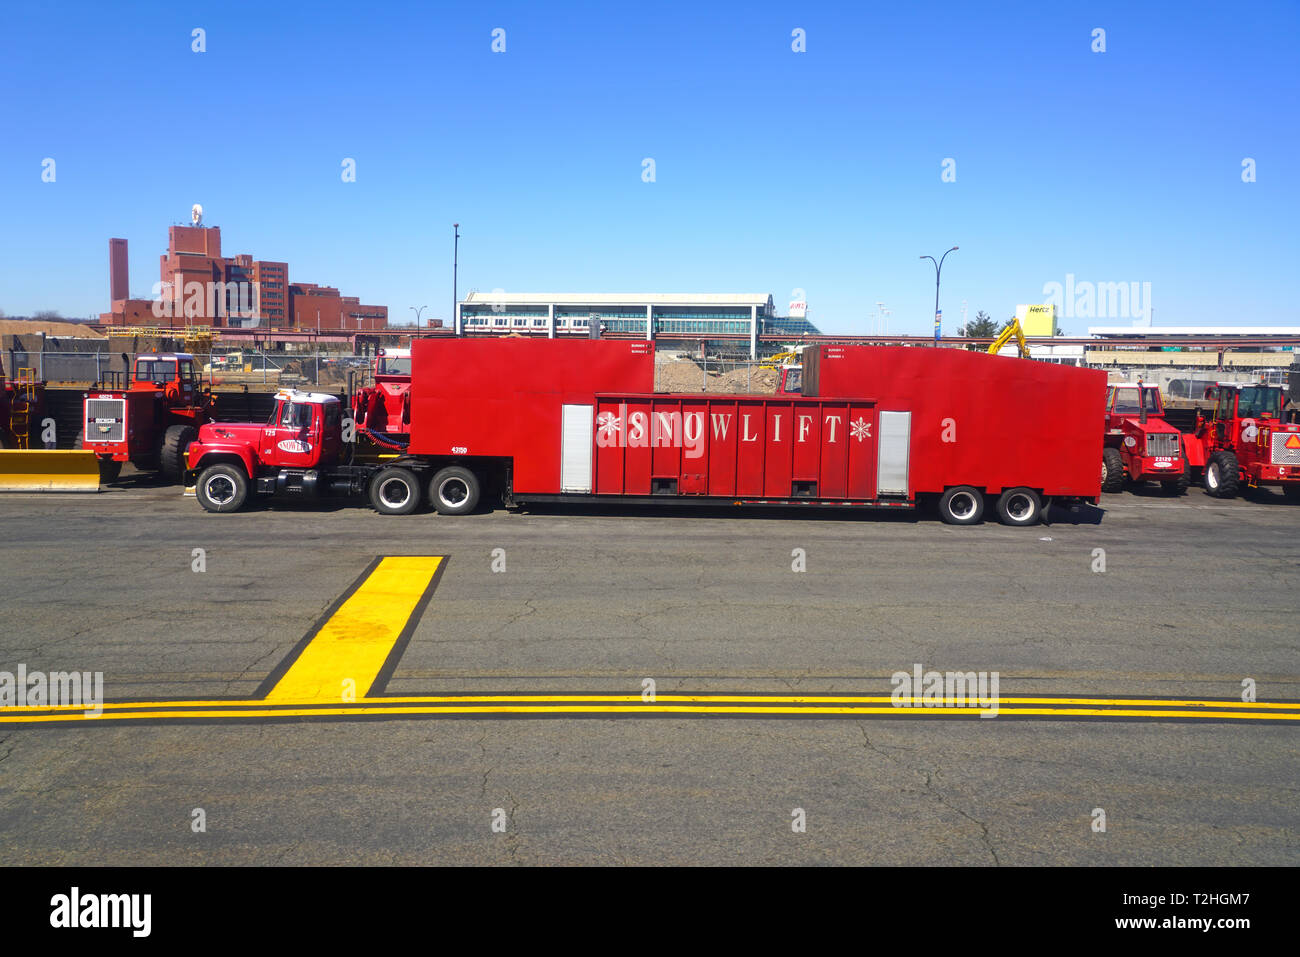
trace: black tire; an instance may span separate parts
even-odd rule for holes
[[[477,506],[480,496],[480,483],[477,476],[471,470],[458,466],[452,466],[441,469],[430,479],[428,494],[430,502],[440,515],[461,515],[469,513]]]
[[[1184,467],[1178,479],[1171,481],[1166,481],[1161,483],[1163,489],[1165,493],[1173,496],[1180,496],[1184,495],[1188,492],[1191,481],[1191,471],[1190,466],[1184,459]]]
[[[403,515],[412,513],[419,507],[421,499],[421,485],[415,474],[408,469],[396,467],[384,467],[372,478],[369,488],[369,496],[372,507],[381,514],[390,515]]]
[[[1237,495],[1239,488],[1239,470],[1238,461],[1234,453],[1225,450],[1214,453],[1206,464],[1203,475],[1203,486],[1208,495],[1218,498],[1231,498]]]
[[[165,432],[159,456],[161,471],[165,477],[173,481],[179,481],[187,468],[186,454],[190,445],[198,437],[197,429],[189,425],[178,424],[168,427]]]
[[[1122,490],[1125,482],[1125,472],[1121,454],[1118,449],[1108,447],[1103,449],[1101,479],[1101,491],[1106,492],[1117,492]]]
[[[998,500],[996,508],[1001,523],[1009,526],[1024,527],[1036,525],[1042,520],[1043,508],[1040,496],[1032,489],[1025,487],[1018,487],[1004,490]]]
[[[201,506],[207,511],[217,513],[227,513],[237,511],[247,502],[249,486],[248,479],[241,466],[224,463],[220,463],[205,468],[200,474],[196,483],[196,496]]]
[[[124,463],[100,455],[97,459],[100,480],[101,484],[110,484],[118,479]],[[84,448],[84,430],[78,433],[73,445],[73,449],[80,450]]]
[[[947,489],[939,498],[938,507],[940,517],[945,523],[955,525],[976,525],[982,520],[984,509],[984,497],[979,490],[969,486],[958,486]]]

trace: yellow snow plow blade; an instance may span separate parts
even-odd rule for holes
[[[86,450],[0,450],[0,492],[95,492],[99,490],[99,469],[95,452]]]

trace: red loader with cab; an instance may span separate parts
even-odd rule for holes
[[[1279,385],[1220,383],[1206,390],[1205,398],[1214,404],[1208,415],[1198,407],[1195,432],[1185,437],[1191,465],[1201,467],[1205,491],[1213,497],[1232,498],[1242,491],[1267,486],[1279,486],[1288,500],[1300,500],[1300,424],[1282,420],[1286,400],[1283,388]]]
[[[1166,492],[1177,495],[1185,494],[1190,484],[1190,469],[1184,452],[1181,432],[1164,419],[1164,407],[1159,388],[1139,382],[1111,384],[1107,398],[1104,447],[1102,454],[1102,492],[1116,492],[1122,489],[1126,481],[1134,483],[1159,482]]]

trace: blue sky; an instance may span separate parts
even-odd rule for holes
[[[451,223],[461,222],[460,290],[771,292],[782,309],[795,288],[806,290],[811,318],[829,332],[868,332],[876,301],[891,309],[891,332],[928,333],[933,319],[933,267],[917,258],[959,245],[943,269],[945,331],[959,323],[962,303],[1004,319],[1020,303],[1042,301],[1047,282],[1150,282],[1155,324],[1296,324],[1295,304],[1300,12],[1296,2],[1212,3],[512,4],[176,4],[11,4],[1,42],[0,309],[13,316],[48,308],[81,317],[108,309],[107,238],[129,239],[132,290],[148,294],[167,233],[199,201],[223,234],[224,251],[290,262],[290,279],[328,284],[389,308],[392,321],[451,312]],[[1062,321],[1067,332],[1130,320],[1078,317]],[[206,30],[206,53],[191,52],[193,28]],[[341,182],[343,159],[356,160],[356,183]],[[1255,160],[1257,182],[1242,183],[1242,159]],[[493,28],[505,29],[506,52],[491,52]],[[806,53],[791,51],[793,29],[806,31]],[[55,159],[56,182],[41,182],[44,158]],[[1105,29],[1106,52],[1092,52],[1094,28]],[[946,158],[955,160],[955,183],[940,180]],[[643,159],[655,160],[655,182],[642,181]]]

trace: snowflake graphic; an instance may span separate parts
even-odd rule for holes
[[[597,423],[598,429],[608,437],[612,437],[621,430],[621,423],[617,415],[612,412],[603,412],[597,418]]]
[[[860,417],[851,423],[852,437],[856,439],[860,442],[865,438],[871,438],[870,428],[871,424]]]

